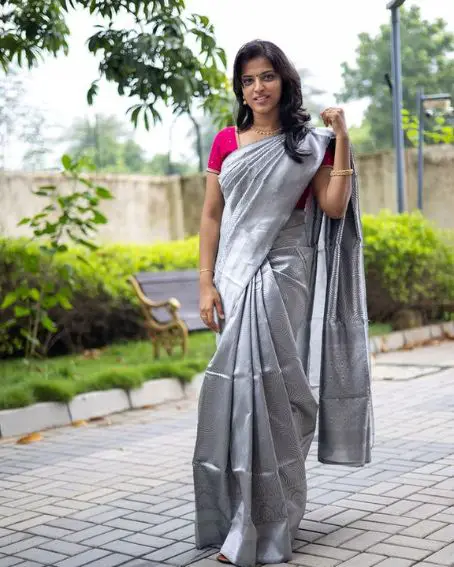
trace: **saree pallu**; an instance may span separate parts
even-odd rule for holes
[[[356,184],[346,218],[333,224],[321,213],[314,200],[306,211],[294,210],[295,203],[318,169],[332,134],[324,129],[313,129],[305,138],[300,149],[305,155],[303,165],[293,161],[285,154],[282,135],[241,148],[226,158],[219,179],[225,202],[215,273],[215,283],[222,299],[225,316],[215,354],[208,366],[200,394],[196,443],[193,461],[196,512],[195,533],[197,548],[216,545],[235,565],[250,567],[258,563],[280,563],[291,559],[293,541],[306,506],[305,461],[315,432],[318,404],[311,389],[311,383],[320,386],[319,459],[325,462],[360,465],[370,459],[371,413],[364,286],[361,259],[361,236],[358,218]]]

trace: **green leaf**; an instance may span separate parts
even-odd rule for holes
[[[62,156],[61,161],[64,168],[68,171],[73,169],[73,166],[71,158],[69,155],[66,154]]]
[[[96,195],[102,199],[113,199],[113,196],[111,192],[106,188],[99,186],[96,187]]]
[[[39,301],[40,297],[40,293],[38,289],[36,288],[31,288],[29,291],[29,297],[35,301]]]
[[[18,226],[22,226],[26,224],[29,224],[31,220],[32,219],[28,217],[24,217],[17,225]]]
[[[47,330],[51,332],[55,332],[57,331],[57,327],[50,317],[46,314],[44,314],[41,318],[41,323]]]
[[[58,302],[63,309],[68,310],[72,309],[74,307],[73,306],[66,296],[60,294],[57,296]]]
[[[108,221],[106,217],[98,211],[96,210],[92,212],[94,212],[93,221],[96,224],[106,224]]]
[[[30,308],[18,305],[19,306],[15,306],[14,311],[15,316],[19,318],[27,316],[31,314],[31,310]]]
[[[1,309],[5,309],[9,307],[14,304],[17,300],[16,292],[12,291],[8,293],[7,293],[0,307]]]

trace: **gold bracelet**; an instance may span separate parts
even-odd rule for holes
[[[333,169],[330,173],[330,175],[331,177],[336,176],[351,176],[353,173],[353,169],[335,170]]]
[[[200,273],[205,272],[210,272],[214,274],[214,270],[212,269],[200,269],[199,271]]]

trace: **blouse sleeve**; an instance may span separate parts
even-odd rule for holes
[[[207,173],[208,172],[219,174],[221,170],[222,161],[221,152],[220,137],[218,133],[215,138],[212,145],[208,161]]]
[[[329,144],[329,145],[326,150],[325,154],[320,167],[328,167],[332,168],[334,165],[334,148],[332,144]]]

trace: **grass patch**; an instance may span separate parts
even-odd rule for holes
[[[46,401],[67,402],[77,395],[85,392],[107,390],[112,388],[131,389],[139,387],[147,380],[171,377],[176,377],[188,383],[196,373],[203,371],[215,350],[215,336],[210,332],[190,333],[188,358],[182,359],[178,354],[170,357],[165,354],[157,362],[153,358],[151,344],[148,340],[113,345],[100,350],[90,351],[82,355],[66,356],[43,360],[28,361],[17,359],[0,362],[0,410],[27,406],[33,403]],[[391,330],[390,325],[379,324],[370,326],[370,335],[385,334]]]

